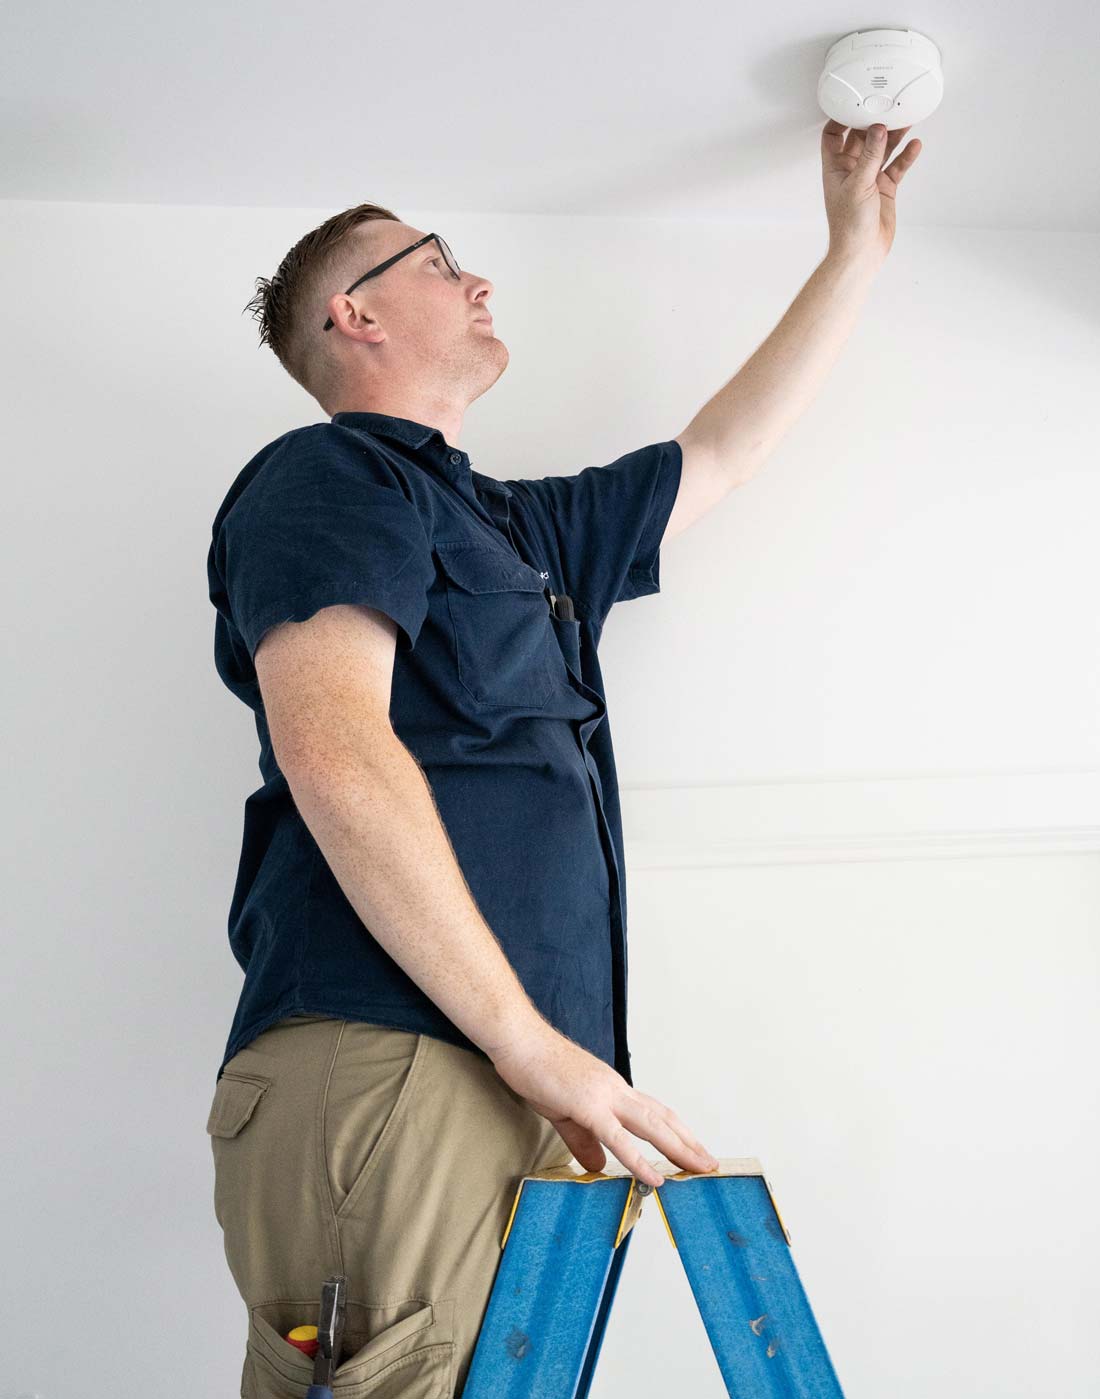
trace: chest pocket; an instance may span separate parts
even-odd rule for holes
[[[551,629],[550,607],[543,580],[536,570],[488,545],[460,543],[451,544],[436,542],[435,551],[446,576],[447,603],[453,630],[459,681],[480,707],[545,707],[556,680],[551,664],[558,647]]]

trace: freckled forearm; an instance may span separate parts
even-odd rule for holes
[[[491,1057],[537,1032],[542,1021],[472,897],[439,814],[428,781],[412,754],[395,737],[392,742],[375,742],[369,757],[351,755],[346,751],[285,772],[295,803],[341,888],[371,934],[454,1023]]]

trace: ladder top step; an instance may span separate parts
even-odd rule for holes
[[[654,1160],[646,1159],[654,1168],[669,1180],[729,1176],[764,1176],[763,1164],[756,1158],[719,1158],[719,1167],[709,1172],[693,1172],[680,1169],[663,1158],[659,1157]],[[586,1183],[610,1179],[630,1179],[632,1174],[618,1162],[614,1160],[605,1171],[583,1171],[577,1164],[546,1168],[523,1177],[522,1180],[558,1180]]]

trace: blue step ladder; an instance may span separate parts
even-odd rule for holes
[[[727,1391],[733,1399],[844,1399],[791,1254],[790,1239],[759,1161],[754,1158],[727,1158],[705,1176],[677,1171],[656,1189],[624,1173],[577,1172],[567,1166],[544,1170],[521,1179],[501,1244],[502,1254],[461,1399],[587,1399],[625,1257],[645,1196],[652,1195],[682,1262]]]

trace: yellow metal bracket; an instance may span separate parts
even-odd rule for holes
[[[755,1158],[722,1158],[715,1170],[708,1172],[694,1172],[680,1171],[666,1174],[666,1179],[671,1180],[731,1176],[757,1176],[762,1179],[778,1222],[788,1246],[791,1244],[791,1236],[780,1213],[772,1188],[762,1169],[760,1162]],[[661,1192],[664,1187],[657,1187],[653,1193],[672,1246],[677,1249],[677,1244],[661,1199]]]

